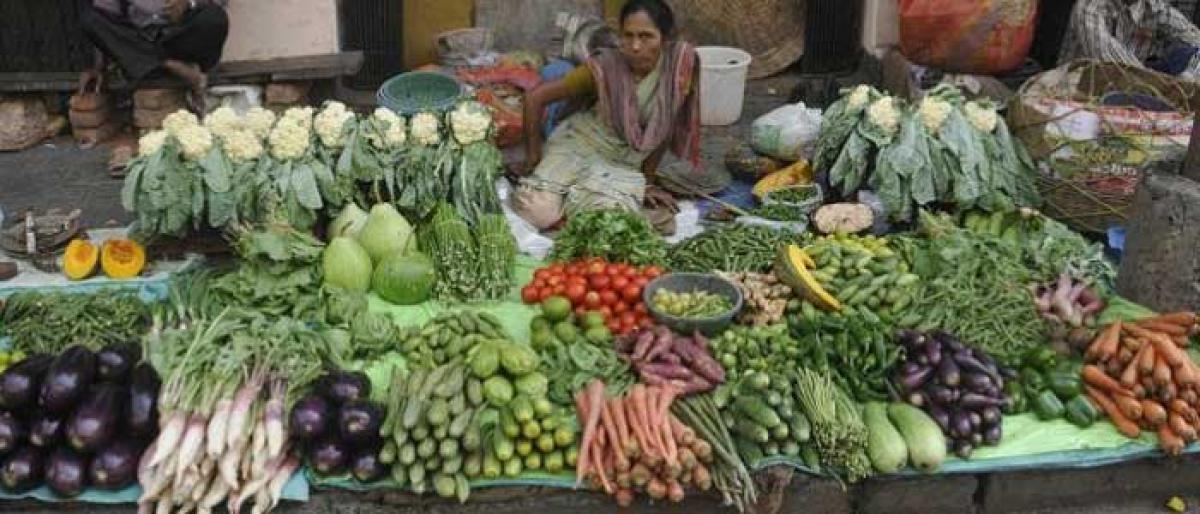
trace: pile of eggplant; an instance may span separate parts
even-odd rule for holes
[[[380,463],[379,456],[383,441],[380,431],[385,412],[380,404],[370,401],[371,383],[363,372],[335,371],[327,374],[317,381],[313,391],[296,402],[290,414],[289,431],[294,440],[304,445],[308,465],[320,475],[342,475],[348,471],[358,481],[366,483],[377,481],[388,474],[390,467]]]
[[[971,348],[949,333],[939,331],[927,334],[905,329],[898,334],[898,340],[905,350],[906,357],[893,381],[902,400],[922,409],[934,419],[947,437],[948,450],[966,460],[977,447],[998,445],[1002,437],[1001,419],[1003,410],[1011,401],[1004,393],[1004,382],[1015,378],[1015,371],[1000,367],[992,357],[978,348]]]
[[[75,497],[89,486],[109,490],[122,489],[135,483],[137,465],[143,451],[158,432],[157,396],[161,385],[158,375],[148,363],[142,362],[140,347],[134,344],[109,345],[97,353],[78,345],[67,348],[58,356],[32,355],[8,368],[0,376],[0,484],[9,492],[23,492],[45,485],[60,496]]]

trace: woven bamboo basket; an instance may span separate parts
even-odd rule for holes
[[[1008,107],[1008,124],[1043,168],[1037,182],[1045,203],[1043,209],[1046,214],[1081,232],[1104,233],[1108,228],[1125,223],[1136,187],[1147,170],[1184,154],[1193,112],[1200,106],[1200,87],[1157,72],[1112,63],[1085,60],[1076,61],[1033,77],[1022,86]],[[1147,116],[1147,128],[1135,127],[1136,131],[1158,134],[1155,139],[1129,133],[1129,126],[1115,127],[1114,115]],[[1080,139],[1064,137],[1059,129],[1082,120],[1095,124],[1095,137]],[[1177,130],[1185,120],[1189,129],[1180,136],[1180,130],[1158,133],[1165,124],[1164,119],[1170,119]],[[1115,93],[1133,104],[1106,104]]]
[[[679,20],[679,24],[686,38],[697,44],[727,46],[739,48],[751,54],[752,59],[747,78],[754,79],[773,75],[794,63],[804,54],[806,0],[668,0]]]

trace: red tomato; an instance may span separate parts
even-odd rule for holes
[[[545,268],[542,268],[535,271],[533,275],[534,279],[543,279],[547,278],[550,274],[549,270]]]
[[[636,285],[639,289],[643,288],[652,280],[644,276],[640,276],[635,278],[632,282],[632,284]]]
[[[649,266],[643,269],[642,274],[646,277],[651,278],[656,278],[662,274],[661,268],[654,266]]]
[[[566,291],[566,287],[567,287],[565,283],[560,283],[555,285],[551,286],[550,290],[551,290],[553,295],[560,296],[565,296]]]
[[[537,302],[542,302],[547,298],[553,295],[552,288],[548,287],[538,288]]]
[[[561,263],[555,263],[546,268],[550,274],[562,274],[565,270],[565,265]]]
[[[636,313],[632,312],[625,312],[620,315],[619,319],[622,325],[635,326],[638,321],[638,317]]]
[[[581,317],[585,315],[587,311],[587,308],[583,305],[579,305],[574,308],[574,312],[577,317]]]
[[[629,306],[624,302],[618,301],[612,305],[613,313],[618,315],[626,313],[630,310]]]
[[[538,296],[539,290],[536,286],[530,285],[526,285],[521,291],[521,297],[523,302],[529,304],[535,303],[539,301]]]
[[[591,277],[589,282],[592,289],[599,291],[605,291],[610,287],[611,283],[610,277],[606,275],[595,275]]]
[[[565,276],[561,274],[553,274],[546,281],[548,285],[552,286],[556,286],[561,284],[565,284]]]
[[[604,272],[605,266],[602,262],[590,262],[585,268],[587,275],[594,275],[601,274]]]
[[[620,274],[620,264],[609,264],[605,267],[604,274],[611,276],[615,276]]]
[[[626,333],[625,331],[622,331],[622,327],[618,320],[612,319],[614,320],[609,320],[606,324],[609,330],[615,334],[622,335]]]
[[[648,328],[653,326],[654,322],[652,318],[648,316],[640,316],[637,321],[637,328]]]
[[[629,283],[628,278],[623,275],[617,275],[611,278],[611,286],[614,291],[622,291]]]
[[[634,306],[634,312],[636,312],[640,315],[644,316],[648,315],[648,310],[645,303],[638,301]]]
[[[605,320],[613,320],[613,313],[611,308],[607,305],[602,305],[598,310],[603,316]]]
[[[631,304],[640,303],[642,291],[642,288],[634,284],[630,284],[620,289],[621,295],[623,300]]]
[[[600,291],[601,302],[603,305],[612,307],[619,302],[619,298],[616,293],[610,290]]]
[[[568,282],[565,292],[566,296],[574,306],[581,306],[587,291],[586,287],[581,284]]]
[[[600,308],[602,303],[600,294],[595,291],[590,291],[585,293],[584,300],[584,304],[587,308],[591,310],[595,310]]]

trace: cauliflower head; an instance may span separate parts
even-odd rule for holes
[[[249,129],[244,128],[231,132],[228,136],[224,138],[224,149],[231,162],[238,164],[256,160],[262,155],[264,149],[260,140],[254,132]]]
[[[450,124],[456,140],[461,144],[465,145],[484,140],[491,125],[491,116],[484,107],[476,103],[468,102],[459,105],[450,115]]]
[[[851,92],[848,99],[848,107],[853,110],[860,109],[868,103],[870,99],[870,86],[866,85],[858,85]]]
[[[313,120],[313,128],[324,145],[329,148],[342,148],[345,144],[345,133],[344,129],[346,122],[354,117],[354,113],[347,110],[345,105],[340,102],[332,101],[327,103],[325,107]]]
[[[285,116],[274,127],[269,137],[270,152],[273,157],[279,160],[297,159],[305,155],[308,149],[311,136],[309,128],[305,125],[304,120],[290,119]]]
[[[879,127],[889,134],[893,134],[898,130],[900,114],[896,108],[893,97],[889,96],[885,96],[868,105],[867,112],[869,121]]]
[[[213,148],[213,135],[209,129],[197,124],[182,128],[176,138],[179,142],[182,153],[186,159],[194,161],[201,159]]]
[[[439,126],[440,125],[437,117],[430,113],[418,113],[411,119],[411,137],[418,143],[425,146],[431,146],[436,144],[440,141]]]
[[[241,129],[243,125],[243,121],[237,113],[230,107],[226,106],[222,106],[213,111],[206,116],[204,120],[204,126],[208,128],[214,135],[220,138],[226,138],[233,132]]]
[[[367,131],[367,137],[375,148],[381,150],[402,146],[407,140],[407,128],[403,119],[389,109],[380,107],[372,114],[375,130]]]
[[[977,129],[986,133],[990,133],[994,131],[998,122],[998,114],[992,107],[980,105],[976,102],[972,101],[965,104],[963,108],[964,113],[968,121]]]
[[[861,232],[872,227],[874,222],[874,215],[869,206],[859,203],[836,203],[824,205],[813,214],[813,221],[818,231],[825,234],[840,233],[851,234]]]
[[[172,136],[178,138],[182,130],[185,128],[199,125],[199,119],[193,114],[186,110],[181,109],[166,116],[162,123],[162,127]]]
[[[943,100],[927,96],[921,101],[918,111],[922,123],[931,134],[937,133],[951,111],[952,107],[949,103]]]
[[[307,131],[312,129],[314,109],[311,107],[293,107],[285,111],[280,121],[286,120],[304,127]]]
[[[244,127],[248,129],[261,139],[267,139],[276,120],[275,114],[271,111],[261,107],[253,107],[247,111],[243,118]]]
[[[166,141],[168,134],[165,130],[156,130],[147,133],[140,137],[138,143],[138,154],[141,156],[150,156],[158,152],[162,148]]]

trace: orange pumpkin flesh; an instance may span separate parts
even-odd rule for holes
[[[145,252],[141,245],[131,240],[125,239],[113,239],[105,242],[102,247],[100,260],[102,269],[108,277],[115,279],[128,279],[138,276],[144,268],[145,262]]]
[[[63,272],[70,280],[82,280],[88,278],[95,270],[100,252],[95,245],[86,240],[76,239],[69,243],[63,258]]]

